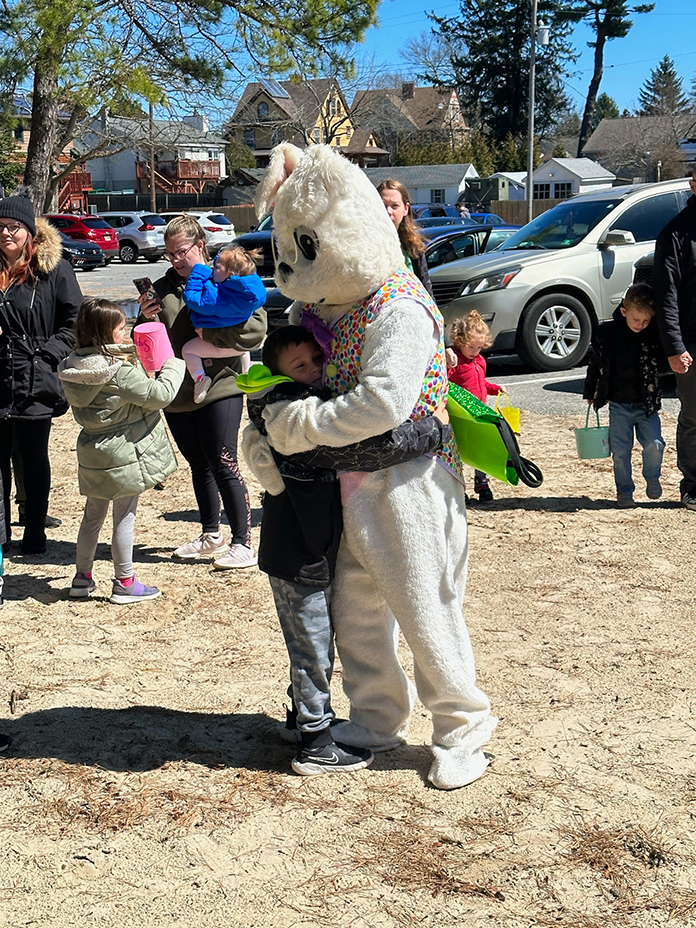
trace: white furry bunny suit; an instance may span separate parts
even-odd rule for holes
[[[428,777],[436,787],[447,789],[466,785],[481,776],[488,762],[482,750],[496,725],[487,696],[476,686],[473,654],[462,612],[467,570],[467,530],[463,484],[438,459],[424,457],[377,472],[342,477],[344,529],[333,588],[332,613],[346,692],[351,702],[350,721],[333,729],[336,740],[380,751],[404,743],[414,699],[413,689],[396,656],[400,628],[413,653],[418,696],[432,714],[434,761]],[[307,305],[331,327],[350,326],[354,308],[390,280],[403,280],[407,288],[385,298],[367,324],[353,332],[354,383],[336,389],[340,395],[326,403],[316,399],[270,405],[265,412],[269,441],[282,455],[305,451],[317,445],[342,446],[392,429],[413,415],[435,356],[442,357],[442,320],[417,279],[406,272],[398,236],[375,188],[360,169],[323,144],[303,150],[285,143],[274,149],[257,197],[257,212],[263,216],[272,210],[277,243],[276,282],[284,294]],[[282,492],[283,484],[260,434],[249,425],[243,441],[247,462],[270,493]],[[325,383],[336,388],[336,368],[331,357],[325,368]]]

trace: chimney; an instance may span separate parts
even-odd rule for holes
[[[182,121],[200,131],[206,133],[209,131],[209,121],[207,115],[200,115],[196,110],[192,115],[184,116]]]
[[[403,82],[402,84],[401,93],[402,99],[406,100],[413,99],[415,90],[415,82]]]

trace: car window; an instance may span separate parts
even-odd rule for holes
[[[123,222],[122,217],[104,217],[105,221],[113,228],[118,228],[122,226]]]
[[[488,236],[484,249],[486,253],[497,249],[513,234],[510,230],[505,231],[493,229]]]
[[[257,227],[256,231],[271,231],[273,228],[273,219],[272,215],[268,215],[270,216],[265,217]]]
[[[560,250],[572,247],[580,241],[605,217],[621,203],[620,197],[582,201],[574,200],[566,201],[541,214],[513,235],[503,244],[501,251],[516,249],[541,249]]]
[[[435,267],[445,263],[463,258],[472,256],[478,253],[477,242],[473,234],[457,236],[456,238],[445,241],[434,247],[427,255],[427,263],[428,267]]]
[[[209,221],[219,225],[230,225],[232,224],[228,218],[222,214],[211,214],[207,217],[208,221]]]
[[[613,222],[610,229],[632,232],[636,243],[654,241],[661,230],[679,211],[677,200],[673,192],[670,192],[648,198],[632,205]]]
[[[138,218],[141,223],[156,226],[167,226],[167,221],[164,217],[154,214],[146,214],[139,217]]]
[[[81,220],[84,225],[88,228],[95,229],[112,229],[108,222],[100,218],[92,217],[83,217]]]
[[[49,222],[57,228],[62,229],[66,228],[70,223],[70,222],[66,220],[59,217],[49,217]]]

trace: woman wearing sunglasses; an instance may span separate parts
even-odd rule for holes
[[[0,200],[0,463],[4,488],[3,501],[8,530],[10,525],[11,452],[14,443],[23,469],[26,498],[25,509],[25,528],[21,548],[23,554],[40,554],[46,551],[45,525],[51,481],[48,447],[52,418],[65,413],[68,407],[57,373],[58,364],[74,347],[73,323],[83,298],[73,270],[62,257],[62,243],[58,232],[43,219],[37,219],[31,201],[25,196],[10,196]]]
[[[244,399],[236,386],[236,376],[243,371],[238,356],[205,359],[205,373],[213,380],[205,398],[199,405],[194,402],[194,383],[188,372],[177,396],[164,412],[170,431],[182,455],[190,466],[194,491],[200,514],[202,532],[199,537],[178,547],[173,554],[177,559],[190,560],[212,558],[217,569],[241,568],[256,565],[256,556],[250,541],[250,507],[247,491],[237,463],[237,440]],[[196,335],[183,295],[186,283],[195,265],[208,261],[204,231],[194,218],[186,215],[171,220],[165,231],[165,249],[171,266],[164,276],[153,283],[157,300],[144,293],[139,300],[141,309],[138,322],[157,320],[165,324],[176,357],[182,357],[181,347]],[[224,328],[205,330],[207,339],[220,348],[249,351],[259,347],[266,333],[266,313],[260,308],[244,323]],[[220,498],[228,519],[231,531],[231,542],[227,544],[220,528]]]

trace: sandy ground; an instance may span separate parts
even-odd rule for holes
[[[0,728],[15,739],[0,768],[0,926],[164,928],[371,926],[614,928],[696,924],[696,687],[693,640],[696,515],[678,507],[673,418],[664,419],[668,442],[664,499],[627,512],[614,509],[610,463],[576,460],[570,419],[523,415],[523,450],[543,467],[546,479],[541,491],[495,485],[496,502],[470,511],[471,567],[466,610],[481,680],[501,721],[489,748],[495,759],[482,781],[447,794],[427,786],[429,722],[422,705],[414,712],[409,746],[377,757],[371,769],[344,777],[300,778],[290,772],[291,749],[277,735],[287,676],[286,659],[266,580],[256,569],[215,574],[208,563],[172,563],[171,550],[198,532],[188,471],[182,470],[141,499],[137,531],[137,571],[165,591],[161,600],[129,607],[109,604],[109,548],[101,545],[95,571],[99,596],[79,603],[67,599],[81,509],[73,450],[77,431],[70,415],[56,422],[53,443],[54,487],[50,511],[64,519],[43,558],[9,557],[5,609],[0,613],[2,677]],[[260,515],[258,486],[250,485],[256,534]],[[348,711],[336,670],[335,705]]]

